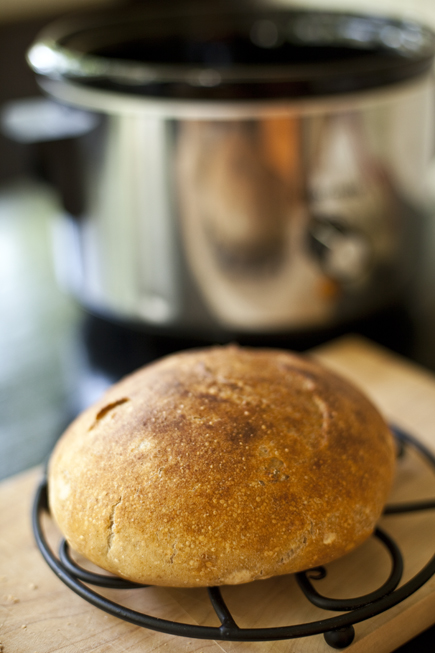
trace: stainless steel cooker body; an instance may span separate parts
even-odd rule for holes
[[[434,44],[426,33],[425,64],[409,75],[378,78],[378,83],[339,92],[294,93],[290,98],[282,91],[239,98],[214,93],[234,71],[234,67],[200,66],[183,69],[184,80],[194,91],[189,96],[138,91],[150,69],[117,60],[117,75],[122,87],[115,87],[112,61],[111,85],[94,82],[104,78],[101,71],[88,82],[89,72],[65,74],[65,59],[55,75],[47,73],[54,49],[41,39],[28,56],[47,94],[60,103],[89,111],[95,118],[89,131],[75,140],[81,178],[81,205],[74,215],[66,213],[58,225],[56,246],[58,269],[64,284],[92,310],[159,329],[209,333],[289,332],[330,327],[370,313],[397,300],[411,290],[423,232],[423,180],[432,153],[433,85],[430,63]],[[264,39],[259,47],[269,50],[280,21],[262,17],[251,24],[251,39]],[[403,26],[389,38],[395,40],[405,33]]]

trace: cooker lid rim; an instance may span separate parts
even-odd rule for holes
[[[385,32],[382,51],[358,51],[358,41],[345,35],[341,43],[334,39],[333,46],[353,45],[352,58],[321,61],[258,63],[239,62],[227,64],[221,61],[164,62],[144,61],[117,56],[109,57],[90,51],[81,52],[69,44],[89,30],[106,29],[105,24],[99,27],[97,23],[80,19],[58,21],[48,26],[37,38],[27,53],[28,63],[35,72],[44,76],[87,81],[100,80],[115,84],[119,88],[145,87],[157,84],[179,83],[194,87],[212,87],[239,84],[256,84],[260,86],[283,82],[315,82],[322,79],[324,88],[330,83],[331,89],[352,73],[356,87],[366,88],[376,84],[390,75],[392,80],[404,80],[412,78],[431,66],[435,52],[435,34],[427,27],[415,22],[389,19],[385,17],[333,12],[285,10],[278,13],[280,18],[299,17],[307,21],[306,25],[342,27],[352,21],[363,21],[358,25],[375,25],[377,35],[389,27],[394,31]],[[276,14],[253,13],[250,19],[253,24],[271,20]],[[328,34],[325,41],[313,41],[313,33],[308,31],[309,39],[302,45],[327,47]],[[274,48],[269,45],[260,48],[268,51]],[[361,32],[353,32],[361,39]]]

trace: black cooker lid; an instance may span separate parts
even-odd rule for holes
[[[157,12],[140,6],[78,18],[73,18],[52,24],[41,34],[28,53],[28,61],[36,73],[52,78],[72,80],[84,85],[144,96],[195,99],[241,99],[296,98],[344,93],[374,88],[414,78],[430,68],[435,50],[435,35],[427,28],[415,22],[389,19],[385,17],[317,11],[246,9],[239,11],[198,8],[192,12],[170,10]]]

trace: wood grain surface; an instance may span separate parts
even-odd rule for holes
[[[237,653],[288,653],[308,651],[315,653],[331,651],[322,635],[293,640],[259,643],[240,643],[189,639],[162,634],[123,622],[98,610],[70,591],[48,568],[35,545],[30,524],[30,511],[36,485],[41,475],[41,469],[37,468],[6,480],[0,486],[0,640],[2,653],[109,653],[114,652],[145,653],[158,652]],[[346,337],[312,352],[319,360],[349,378],[366,391],[389,420],[409,431],[435,451],[435,376],[360,338]],[[313,607],[300,592],[292,575],[236,587],[223,588],[223,595],[239,627],[265,627],[312,621],[332,615]],[[357,625],[355,642],[346,650],[356,653],[371,650],[381,653],[390,652],[435,622],[435,581],[433,577],[416,593],[391,610]],[[205,625],[219,625],[203,589],[154,588],[125,591],[104,590],[105,595],[128,606],[163,618]],[[385,580],[389,572],[388,555],[374,537],[357,550],[329,566],[327,577],[315,584],[318,591],[329,596],[344,598],[363,594],[374,589]],[[435,548],[435,514],[424,512],[408,515],[383,517],[381,526],[397,540],[405,559],[404,583],[415,574],[433,555]],[[418,455],[409,450],[398,462],[397,477],[390,502],[435,495],[435,476]],[[59,536],[48,518],[45,522],[50,541],[55,546]]]

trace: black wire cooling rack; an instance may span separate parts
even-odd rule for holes
[[[323,566],[296,574],[298,586],[308,600],[319,609],[342,613],[336,616],[301,624],[279,627],[255,628],[239,628],[228,608],[218,587],[208,588],[208,595],[212,606],[220,621],[220,627],[187,624],[155,617],[127,608],[104,597],[87,585],[116,589],[135,589],[139,591],[148,586],[133,583],[120,578],[89,572],[76,564],[70,554],[69,547],[65,540],[61,541],[58,556],[54,554],[47,542],[42,526],[41,517],[44,512],[49,513],[47,495],[47,479],[43,478],[35,495],[32,516],[33,530],[37,545],[49,567],[71,590],[93,605],[114,616],[139,626],[172,635],[191,638],[247,642],[255,642],[292,639],[323,634],[326,641],[332,648],[343,649],[350,645],[355,637],[355,625],[387,610],[403,601],[427,582],[435,573],[435,554],[430,560],[415,576],[399,587],[404,567],[402,555],[395,541],[380,528],[375,529],[374,535],[383,545],[389,553],[391,568],[388,579],[376,590],[365,595],[349,599],[332,599],[318,593],[311,581],[325,577],[326,571]],[[407,447],[413,448],[424,457],[435,473],[435,456],[414,437],[397,428],[392,427],[402,456]],[[403,514],[435,508],[435,500],[428,500],[386,506],[384,515]]]

